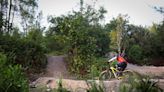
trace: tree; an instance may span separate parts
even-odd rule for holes
[[[127,37],[126,39],[127,35],[127,31],[126,29],[128,21],[127,19],[127,15],[119,15],[115,20],[114,17],[112,21],[109,22],[111,23],[106,24],[106,31],[109,31],[110,33],[111,40],[111,44],[110,48],[114,50],[117,50],[118,53],[121,53],[122,52],[122,48],[125,48],[127,44],[127,41],[126,43]]]
[[[117,18],[117,22],[116,20],[117,24],[116,30],[117,32],[117,41],[118,53],[120,54],[122,52],[126,52],[124,51],[126,46],[126,42],[127,38],[126,40],[127,36],[126,26],[127,28],[126,23],[128,22],[125,18],[128,16],[126,15],[122,16],[124,15],[119,15]],[[123,50],[123,51],[120,50],[124,49]]]
[[[141,26],[137,26],[131,25],[128,27],[128,29],[130,33],[128,36],[129,36],[129,44],[131,44],[131,46],[134,45],[140,45],[138,46],[142,47],[144,53],[142,54],[148,55],[148,57],[151,51],[151,44],[150,46],[151,41],[149,41],[150,39],[150,33],[148,29]]]
[[[20,24],[25,25],[26,25],[27,28],[28,23],[27,25],[27,21],[32,22],[32,20],[34,17],[35,9],[37,6],[37,0],[1,0],[0,3],[1,6],[0,7],[1,8],[0,11],[0,18],[1,22],[0,25],[1,33],[10,33],[12,29],[15,15],[19,15],[22,19],[22,23]]]
[[[50,17],[49,20],[52,24],[47,32],[46,36],[53,37],[61,37],[66,43],[67,44],[62,47],[66,47],[69,54],[70,62],[69,61],[70,66],[70,70],[75,73],[81,74],[90,68],[91,64],[94,60],[94,58],[96,55],[97,54],[99,56],[104,55],[108,50],[109,38],[107,35],[106,31],[102,30],[105,29],[100,25],[99,21],[104,17],[104,13],[106,12],[104,8],[100,8],[99,10],[94,9],[92,6],[88,5],[87,5],[85,9],[82,4],[79,11],[74,11],[71,13],[73,14],[63,15],[59,17]],[[83,4],[83,2],[80,3]]]

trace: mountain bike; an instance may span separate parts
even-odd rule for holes
[[[134,74],[134,72],[130,70],[126,69],[124,71],[119,71],[119,69],[116,65],[116,67],[109,65],[106,70],[102,71],[99,76],[99,80],[109,80],[113,78],[115,78],[119,80],[122,79],[130,77],[128,76],[133,76]],[[121,72],[121,76],[119,73]]]

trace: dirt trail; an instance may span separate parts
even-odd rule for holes
[[[48,56],[48,60],[47,69],[46,68],[47,72],[45,75],[47,77],[60,78],[65,79],[72,78],[70,75],[66,66],[66,64],[64,60],[64,56]]]
[[[164,79],[164,66],[157,67],[153,66],[140,66],[129,64],[128,63],[127,69],[129,69],[137,72],[144,75],[156,76],[161,78]]]

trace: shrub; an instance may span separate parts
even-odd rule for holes
[[[5,56],[1,54],[0,55],[0,63],[1,61],[0,65],[1,69],[0,67],[0,90],[1,88],[0,92],[28,92],[28,84],[27,80],[24,75],[21,69],[21,66],[20,65],[16,65],[12,66],[13,65],[9,65],[6,63],[7,59],[6,56]]]
[[[69,56],[70,61],[69,66],[71,72],[81,75],[85,75],[88,70],[90,69],[91,65],[91,64],[93,61],[95,57],[94,58],[96,45],[95,43],[95,39],[92,37],[88,36],[87,32],[83,32],[86,30],[82,31],[84,30],[77,32],[75,32],[74,36],[73,34],[70,42],[72,43],[71,46],[72,47],[69,52],[72,53]]]
[[[92,79],[94,79],[99,76],[100,73],[105,69],[106,69],[107,66],[108,68],[107,59],[106,58],[102,58],[98,57],[100,58],[95,58],[91,65],[89,75],[88,77]]]
[[[128,53],[128,57],[129,55],[130,59],[137,61],[139,64],[140,62],[138,61],[142,60],[142,48],[138,45],[134,45],[129,49]]]
[[[29,67],[29,66],[33,68],[40,68],[45,67],[47,62],[46,60],[46,56],[44,54],[45,52],[44,48],[39,45],[40,44],[35,43],[35,41],[24,39],[17,39],[10,36],[1,36],[0,39],[0,52],[2,52],[6,54],[8,58],[8,63],[13,64],[21,64],[23,68],[24,67]]]
[[[68,50],[69,45],[67,39],[66,41],[66,37],[58,35],[56,35],[52,36],[46,37],[46,46],[48,50],[49,53],[55,55],[61,55],[65,54]]]
[[[91,66],[90,74],[92,79],[94,79],[94,78],[99,76],[100,72],[96,66],[94,65]]]
[[[149,77],[145,76],[132,76],[130,77],[126,80],[121,83],[120,84],[119,88],[119,92],[162,92],[162,90],[157,84],[157,82],[151,80]]]

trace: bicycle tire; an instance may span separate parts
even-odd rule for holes
[[[123,71],[123,76],[124,78],[128,78],[134,76],[134,72],[130,70],[127,70]]]
[[[112,72],[110,71],[104,70],[106,71],[101,72],[100,77],[99,75],[99,80],[110,80],[112,77]]]

